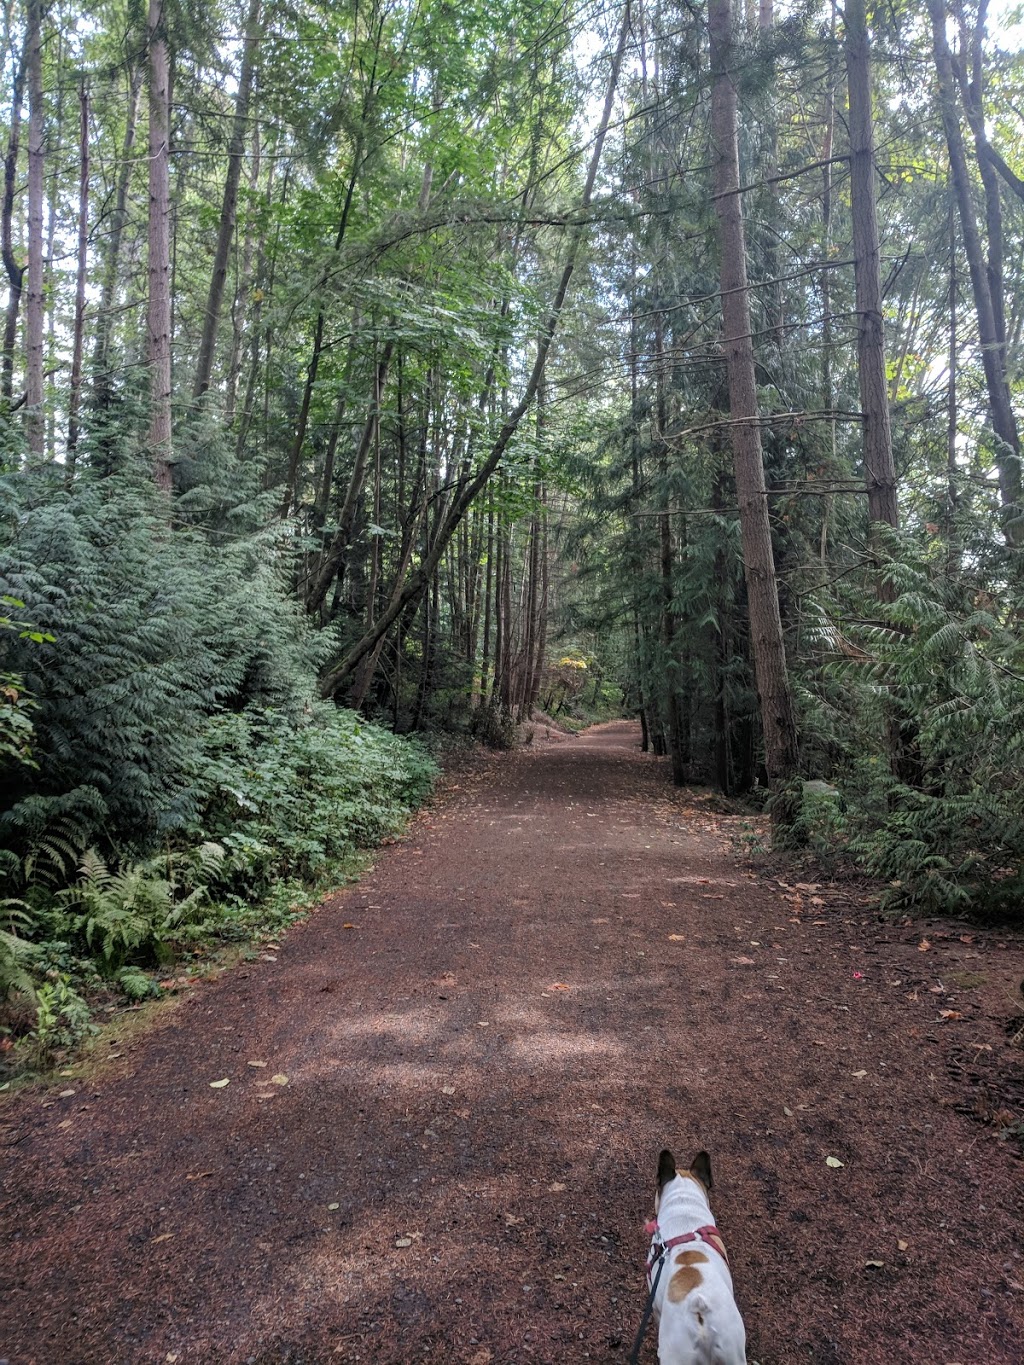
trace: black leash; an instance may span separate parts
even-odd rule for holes
[[[658,1286],[665,1262],[667,1248],[664,1248],[658,1258],[657,1269],[643,1313],[631,1355],[629,1365],[638,1365],[639,1358],[644,1338],[651,1316]]]

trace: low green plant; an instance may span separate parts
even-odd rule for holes
[[[206,887],[198,884],[184,896],[177,896],[175,883],[160,872],[152,859],[112,869],[95,850],[88,850],[81,861],[78,882],[58,894],[56,901],[65,910],[69,932],[83,940],[89,950],[100,953],[105,969],[115,975],[130,959],[146,962],[163,962],[170,954],[171,944],[184,925],[197,916],[209,897]]]
[[[0,930],[0,1003],[16,992],[31,999],[35,998],[35,979],[33,969],[37,965],[38,951],[35,945],[6,930]]]
[[[95,1031],[88,1004],[75,989],[69,977],[63,974],[58,974],[40,983],[35,991],[36,1007],[35,1027],[29,1037],[29,1043],[37,1062],[47,1062],[56,1051],[75,1047],[91,1032]]]
[[[264,711],[251,716],[220,716],[208,726],[205,776],[209,793],[201,827],[226,849],[226,857],[211,887],[264,896],[280,876],[316,884],[334,864],[345,861],[357,849],[370,847],[397,830],[430,789],[437,767],[423,746],[365,722],[353,713],[320,703],[310,706],[301,726],[277,711]]]

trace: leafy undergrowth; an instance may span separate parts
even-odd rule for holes
[[[324,891],[356,878],[368,851],[396,834],[432,788],[437,767],[421,745],[362,722],[352,713],[323,706],[302,727],[274,713],[216,716],[207,732],[202,780],[208,795],[195,830],[155,853],[75,848],[72,839],[52,830],[7,871],[7,896],[0,904],[0,1081],[66,1064],[99,1028],[98,1020],[163,996],[253,943],[268,942],[317,904]]]

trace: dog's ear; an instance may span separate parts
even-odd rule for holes
[[[713,1182],[710,1156],[707,1152],[702,1150],[696,1154],[691,1163],[690,1170],[704,1186],[708,1192],[713,1188]]]
[[[659,1156],[657,1181],[659,1191],[677,1175],[677,1169],[675,1159],[671,1151],[664,1149]]]

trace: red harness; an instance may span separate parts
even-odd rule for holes
[[[645,1231],[655,1238],[646,1267],[646,1273],[649,1281],[654,1266],[676,1246],[700,1240],[709,1246],[723,1258],[728,1266],[728,1255],[721,1235],[715,1225],[705,1225],[693,1231],[673,1237],[666,1242],[661,1241],[657,1221],[653,1219],[645,1225]]]

